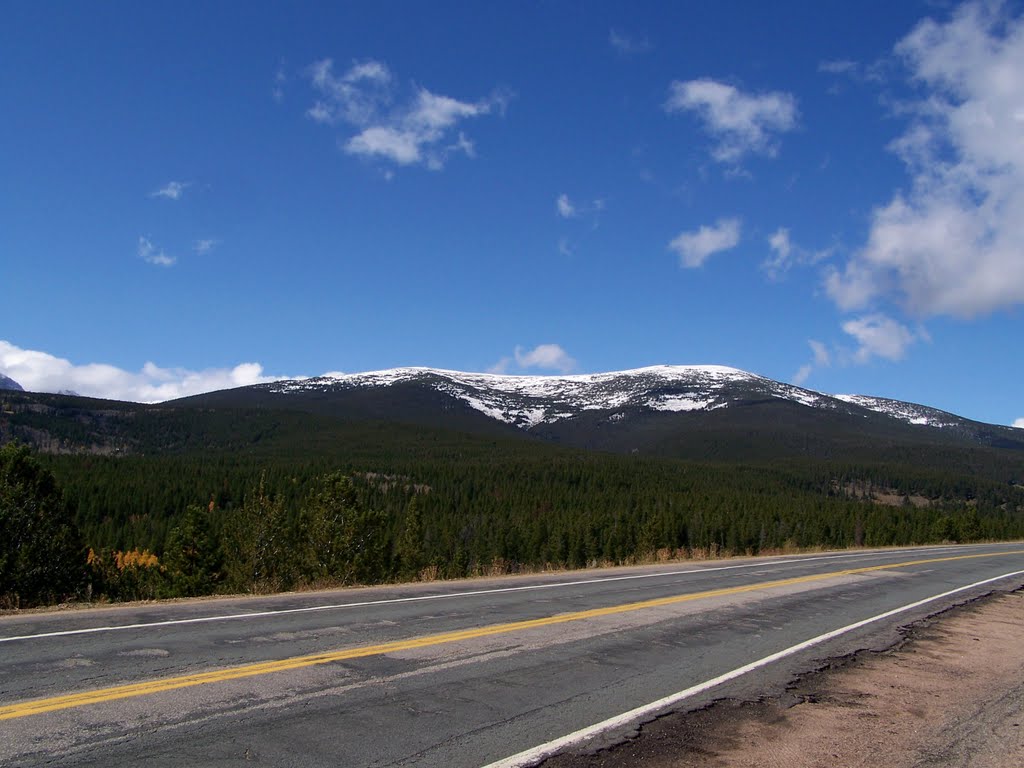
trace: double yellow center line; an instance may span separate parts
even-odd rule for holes
[[[659,598],[538,618],[423,636],[415,638],[243,665],[218,670],[111,687],[0,706],[0,721],[185,688],[281,672],[341,661],[440,645],[672,605],[687,602],[809,583],[839,577],[941,562],[1024,554],[1019,551],[1012,551],[932,558],[849,569]]]

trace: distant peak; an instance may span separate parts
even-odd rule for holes
[[[617,411],[642,409],[657,411],[695,411],[722,408],[744,397],[741,391],[756,391],[758,397],[773,395],[809,405],[819,400],[817,395],[735,368],[717,365],[654,365],[640,368],[600,373],[537,375],[490,373],[469,373],[429,367],[404,367],[348,374],[335,373],[312,379],[277,382],[259,386],[281,394],[346,389],[382,388],[421,382],[456,399],[494,419],[527,429],[542,423],[551,423],[578,416],[589,411]]]
[[[0,372],[0,390],[24,391],[24,388],[19,383],[3,374]]]
[[[467,372],[448,369],[420,366],[407,366],[354,373],[330,372],[314,378],[319,379],[329,379],[342,381],[356,379],[408,378],[419,375],[434,375],[453,378],[468,377],[495,380],[517,379],[522,380],[559,380],[582,381],[640,375],[658,375],[671,377],[700,375],[743,378],[764,378],[755,374],[732,367],[717,365],[675,365],[663,364],[630,369],[592,373],[558,373],[554,374],[526,373]]]
[[[490,372],[463,372],[424,366],[410,366],[355,373],[330,372],[318,377],[272,382],[242,388],[276,396],[309,395],[319,406],[334,399],[364,409],[369,402],[383,414],[399,405],[415,410],[430,402],[446,402],[444,409],[451,410],[453,400],[494,420],[528,431],[541,425],[588,423],[617,430],[634,420],[648,420],[660,412],[691,412],[707,414],[721,410],[766,406],[776,408],[785,403],[859,419],[875,417],[871,414],[917,426],[977,432],[975,423],[948,412],[913,403],[859,395],[831,395],[728,366],[711,364],[663,364],[616,371],[566,374],[514,374]],[[442,398],[423,397],[418,393],[431,390]]]

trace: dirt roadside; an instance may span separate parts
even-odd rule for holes
[[[563,755],[546,761],[543,768],[712,768],[928,767],[1024,768],[1024,592],[993,595],[937,615],[906,630],[904,642],[882,653],[863,652],[832,662],[826,669],[806,675],[792,684],[783,696],[756,702],[721,701],[696,712],[666,716],[644,726],[636,739],[595,754]]]

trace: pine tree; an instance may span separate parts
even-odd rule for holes
[[[338,471],[320,478],[301,515],[298,536],[307,564],[306,571],[310,580],[325,579],[346,583],[379,581],[387,575],[385,549],[387,541],[386,516],[379,511],[366,509],[360,502],[351,478]]]
[[[295,581],[297,560],[292,538],[292,528],[289,524],[283,499],[279,496],[272,496],[266,489],[266,473],[261,476],[257,487],[251,490],[240,509],[227,519],[225,541],[227,570],[229,583],[233,588],[254,592],[271,592],[289,588]]]
[[[396,545],[396,562],[398,574],[405,579],[415,579],[419,574],[425,563],[423,548],[422,518],[418,496],[414,493],[406,507],[402,530]]]
[[[212,500],[207,510],[197,505],[189,505],[179,523],[169,534],[164,554],[164,562],[170,581],[171,592],[176,596],[196,596],[212,593],[223,578],[223,559],[219,542],[213,534],[209,524],[209,514],[213,513],[215,506]]]
[[[72,517],[64,503],[61,492],[52,473],[40,466],[27,447],[9,444],[0,449],[0,604],[21,607],[59,601],[76,593],[84,583],[85,553]]]

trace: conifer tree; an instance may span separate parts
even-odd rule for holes
[[[298,537],[306,556],[308,574],[311,579],[329,579],[346,583],[378,581],[387,575],[385,548],[387,541],[386,516],[379,511],[366,509],[360,502],[351,478],[338,471],[321,477],[309,498],[301,516]]]
[[[402,530],[396,545],[396,553],[397,569],[400,576],[405,579],[415,579],[425,565],[423,545],[422,518],[418,496],[414,493],[406,507]]]
[[[189,505],[178,525],[170,532],[164,554],[164,562],[170,582],[171,593],[176,596],[196,596],[213,593],[223,576],[223,559],[219,542],[212,532],[209,523],[209,515],[215,510],[212,500],[206,510],[197,505]]]
[[[0,448],[0,603],[16,608],[58,601],[73,595],[84,583],[85,553],[72,517],[65,507],[61,492],[52,473],[39,465],[27,447],[10,444]]]
[[[257,486],[250,491],[241,507],[227,521],[225,538],[229,583],[233,588],[255,592],[269,592],[287,589],[293,584],[296,573],[296,556],[292,540],[292,530],[288,523],[286,508],[282,497],[271,495],[266,488],[266,476],[264,472]]]

